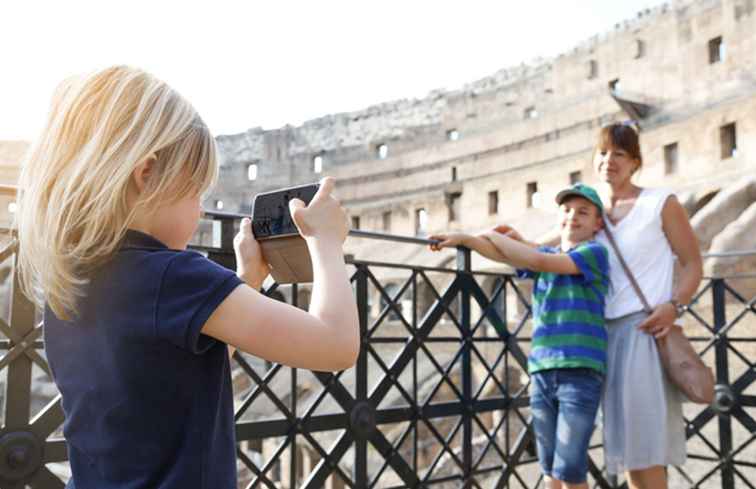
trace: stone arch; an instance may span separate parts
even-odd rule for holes
[[[709,251],[713,253],[719,253],[735,251],[750,251],[756,249],[756,235],[752,232],[756,224],[756,201],[754,201],[738,218],[727,224],[725,228],[713,239]],[[729,280],[730,285],[747,300],[756,296],[756,284],[753,279],[745,277],[756,267],[756,257],[752,253],[742,256],[712,256],[707,258],[704,263],[704,270],[706,274],[721,277],[730,277],[736,275],[745,275],[740,280]],[[735,301],[734,297],[728,294],[725,299]]]
[[[705,206],[718,194],[720,190],[716,189],[703,195],[702,197],[696,200],[693,206],[690,210],[690,217],[694,216],[699,211]]]
[[[714,196],[710,200],[705,207],[701,208],[691,220],[691,224],[698,237],[702,250],[709,250],[715,237],[731,223],[740,217],[756,200],[756,177],[746,177],[724,188]]]

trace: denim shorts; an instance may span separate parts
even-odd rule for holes
[[[573,368],[571,369],[554,369],[537,372],[531,375],[530,401],[539,462],[544,475],[570,483],[581,483],[586,481],[588,468],[588,448],[601,398],[603,382],[603,375],[595,370],[587,368]]]

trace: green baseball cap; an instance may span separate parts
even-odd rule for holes
[[[587,199],[595,205],[596,205],[600,212],[603,213],[603,204],[596,190],[589,186],[581,183],[577,183],[561,191],[557,194],[555,199],[557,204],[561,204],[568,196],[579,196]]]

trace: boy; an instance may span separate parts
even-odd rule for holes
[[[531,405],[538,457],[548,488],[588,488],[586,480],[588,466],[587,452],[601,395],[606,362],[606,348],[607,336],[604,324],[604,297],[608,288],[608,254],[606,248],[593,239],[603,225],[603,205],[595,190],[583,184],[577,184],[558,193],[555,200],[559,204],[560,248],[543,247],[534,249],[494,230],[475,236],[458,233],[430,236],[441,242],[430,247],[435,250],[445,247],[466,246],[489,258],[518,267],[518,276],[534,278],[533,297],[534,331],[528,367],[531,378]]]

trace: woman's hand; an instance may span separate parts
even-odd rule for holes
[[[637,328],[652,335],[657,339],[665,337],[671,330],[677,317],[677,311],[675,306],[670,302],[666,302],[655,307],[650,316],[643,321]]]
[[[512,227],[506,224],[502,224],[494,227],[491,231],[501,234],[520,242],[524,242],[524,239],[520,233]]]
[[[445,234],[440,234],[432,235],[428,237],[429,240],[438,241],[434,243],[429,244],[431,251],[438,251],[443,248],[451,248],[463,245],[465,240],[469,235],[462,233],[447,233]]]
[[[234,238],[233,244],[236,258],[237,268],[237,275],[250,286],[258,290],[270,272],[270,268],[264,258],[259,244],[252,233],[251,222],[250,218],[244,218],[241,222],[239,231]]]
[[[300,233],[305,238],[314,238],[332,241],[340,245],[345,241],[348,231],[347,216],[339,201],[332,196],[332,192],[335,182],[333,178],[327,177],[321,180],[319,189],[307,207],[301,199],[291,199],[289,205],[292,218]]]

